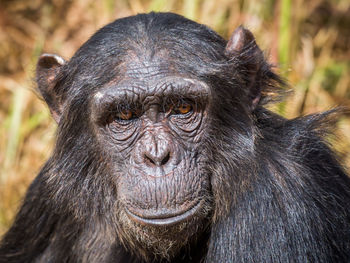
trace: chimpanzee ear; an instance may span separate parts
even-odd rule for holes
[[[261,89],[259,81],[259,73],[261,67],[264,62],[264,57],[262,52],[256,43],[253,34],[242,26],[239,26],[232,34],[226,46],[225,51],[226,56],[231,58],[236,57],[239,61],[238,65],[242,68],[242,72],[246,72],[245,78],[247,86],[249,89],[249,96],[251,100],[251,109],[254,110],[259,102],[261,95]]]
[[[66,63],[64,59],[58,55],[50,54],[44,54],[39,57],[36,69],[36,79],[40,93],[48,105],[51,113],[56,122],[58,123],[61,115],[61,110],[62,104],[58,94],[55,90],[56,82],[56,77],[62,66]]]

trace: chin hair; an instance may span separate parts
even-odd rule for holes
[[[118,227],[118,235],[122,243],[127,250],[141,258],[147,262],[157,259],[161,259],[170,260],[178,254],[180,250],[185,249],[184,244],[191,244],[196,242],[196,237],[199,237],[198,233],[204,232],[205,229],[208,225],[208,218],[209,210],[204,208],[199,214],[187,221],[172,225],[160,226],[143,225],[130,219],[124,210],[119,210],[119,217],[120,221]]]

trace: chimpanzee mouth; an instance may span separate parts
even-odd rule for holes
[[[200,202],[198,202],[191,206],[186,210],[171,212],[162,213],[149,215],[137,215],[137,214],[126,209],[128,215],[132,220],[144,225],[163,226],[168,226],[180,223],[190,219],[191,218],[197,213],[201,207],[202,202],[198,201]]]

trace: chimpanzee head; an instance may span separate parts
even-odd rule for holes
[[[252,113],[264,98],[260,91],[259,72],[263,69],[262,56],[250,32],[240,27],[227,42],[210,29],[177,15],[168,13],[151,14],[119,19],[104,27],[91,37],[68,62],[55,55],[44,54],[40,57],[37,69],[37,78],[40,92],[48,104],[54,118],[59,124],[57,143],[52,160],[50,179],[66,184],[51,191],[60,208],[68,210],[85,225],[92,215],[109,225],[109,239],[120,240],[126,247],[143,256],[156,255],[171,257],[185,245],[199,239],[218,214],[225,214],[227,195],[232,195],[232,190],[225,186],[225,167],[230,166],[221,158],[219,165],[215,161],[221,152],[211,150],[219,145],[224,150],[226,129],[237,130],[236,161],[249,165],[249,157],[253,152],[254,130]]]

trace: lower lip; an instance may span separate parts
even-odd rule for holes
[[[172,216],[172,215],[165,217],[158,217],[157,219],[156,215],[151,218],[145,218],[137,215],[133,213],[128,210],[126,210],[128,215],[132,220],[144,225],[157,226],[168,226],[181,223],[193,217],[194,214],[198,211],[201,206],[201,202],[198,202],[197,204],[193,206],[188,210],[181,214],[177,213],[176,215]]]

